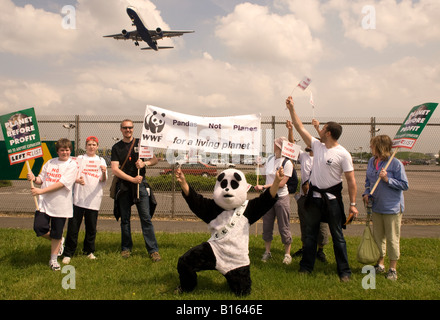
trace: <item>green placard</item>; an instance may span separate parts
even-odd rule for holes
[[[426,104],[419,105],[412,108],[402,124],[393,140],[393,148],[406,148],[410,149],[412,148],[431,117],[438,104],[439,103],[424,103]]]
[[[35,114],[34,108],[29,108],[0,116],[0,120],[5,141],[9,161],[11,165],[33,159],[43,156],[40,139],[37,120]]]
[[[25,180],[27,173],[27,168],[24,162],[12,165],[9,162],[7,158],[7,149],[4,141],[0,141],[0,168],[3,168],[0,171],[0,180]],[[42,141],[41,145],[43,152],[43,157],[38,158],[29,160],[31,170],[36,177],[40,173],[42,168],[47,161],[53,158],[58,157],[56,150],[55,141]],[[71,156],[73,156],[75,143],[72,140],[72,145]]]

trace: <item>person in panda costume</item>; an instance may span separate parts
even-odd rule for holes
[[[204,270],[217,270],[224,275],[232,292],[239,296],[251,294],[250,262],[249,255],[249,226],[259,220],[277,201],[278,186],[284,175],[282,166],[277,172],[274,182],[270,188],[266,190],[258,197],[247,201],[247,192],[251,186],[247,182],[243,173],[235,169],[226,169],[218,175],[214,190],[213,199],[206,198],[189,186],[180,168],[176,172],[176,177],[182,188],[182,194],[190,209],[201,219],[208,224],[211,236],[208,241],[192,248],[179,258],[177,267],[179,275],[180,283],[176,290],[177,293],[193,291],[197,284],[197,272]]]

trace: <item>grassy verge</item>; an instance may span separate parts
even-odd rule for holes
[[[198,286],[194,292],[175,296],[173,292],[179,281],[176,267],[178,258],[191,247],[209,238],[208,234],[194,233],[156,233],[163,261],[153,264],[147,256],[141,233],[133,233],[134,248],[132,256],[128,259],[122,259],[119,252],[120,240],[120,233],[102,232],[98,234],[96,243],[98,260],[92,261],[81,255],[74,256],[71,264],[74,268],[75,289],[63,289],[63,282],[68,276],[73,276],[72,269],[61,272],[52,272],[48,266],[50,243],[43,239],[37,238],[31,230],[0,229],[0,300],[7,300],[164,300],[234,300],[239,298],[230,293],[224,277],[216,271],[204,271],[199,273]],[[260,261],[263,250],[262,237],[250,236],[251,277],[253,281],[252,294],[244,299],[259,300],[384,300],[392,299],[403,300],[439,300],[440,294],[438,239],[401,239],[401,259],[398,266],[399,278],[396,282],[385,279],[382,274],[376,276],[375,289],[363,289],[362,280],[367,274],[362,273],[362,265],[356,261],[356,251],[360,237],[346,237],[353,276],[349,283],[340,283],[336,273],[336,266],[331,245],[326,246],[325,251],[330,262],[324,265],[317,260],[314,272],[306,276],[298,274],[299,259],[294,259],[290,266],[282,265],[283,249],[278,235],[273,242],[273,259],[266,263]],[[300,247],[299,239],[295,238],[291,251]],[[85,233],[80,232],[79,249]],[[69,277],[68,284],[73,285]]]

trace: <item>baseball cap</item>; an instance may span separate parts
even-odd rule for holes
[[[94,142],[99,143],[99,141],[97,137],[95,136],[90,136],[86,138],[86,143],[91,140],[96,141]]]

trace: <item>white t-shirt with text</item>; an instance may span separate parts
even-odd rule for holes
[[[85,154],[77,157],[78,173],[77,178],[83,177],[85,183],[82,185],[78,183],[75,183],[73,194],[73,204],[79,207],[99,211],[103,195],[103,189],[105,182],[100,181],[102,174],[100,166],[102,165],[106,166],[106,163],[104,159],[96,155],[92,158]]]
[[[71,157],[66,161],[60,161],[59,158],[55,158],[46,162],[39,176],[43,183],[42,183],[41,188],[45,188],[57,182],[60,182],[65,186],[58,190],[40,195],[39,196],[39,207],[40,211],[45,213],[50,216],[54,217],[67,218],[73,217],[73,209],[72,190],[77,174],[77,166],[75,161]]]
[[[268,161],[265,166],[266,182],[266,184],[272,184],[274,180],[276,175],[276,171],[281,167],[283,162],[285,158],[283,157],[276,159],[275,156],[271,156],[273,157],[269,157]],[[291,161],[287,160],[284,166],[284,175],[290,177],[292,176],[293,170],[293,165]],[[277,193],[279,197],[285,196],[289,194],[287,185],[286,183],[283,187],[278,189]]]
[[[340,145],[329,149],[317,139],[312,137],[312,144],[311,146],[314,154],[313,161],[313,168],[310,180],[311,184],[321,189],[326,189],[336,185],[342,182],[342,177],[343,173],[352,171],[354,170],[351,155],[345,148]],[[318,192],[314,192],[313,196],[316,197],[322,197]],[[333,199],[336,197],[328,193],[329,199]]]

